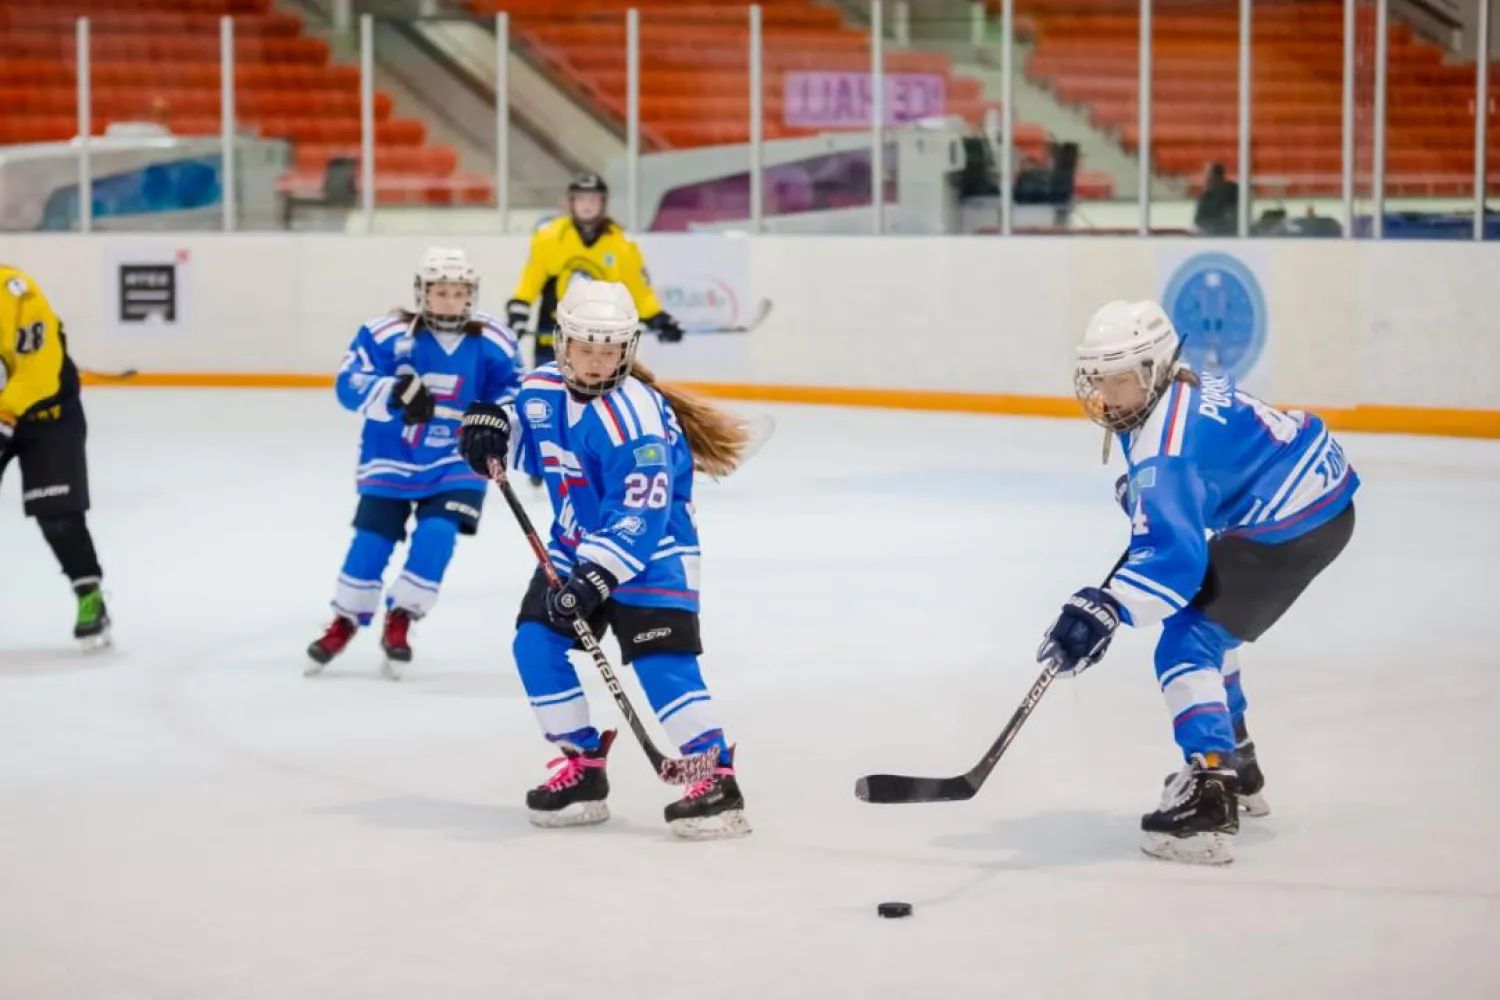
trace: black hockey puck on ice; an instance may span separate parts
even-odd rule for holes
[[[883,918],[898,918],[910,916],[914,912],[911,903],[892,901],[878,904],[877,913]]]

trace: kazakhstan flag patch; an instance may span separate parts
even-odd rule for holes
[[[649,443],[636,448],[633,452],[637,467],[666,466],[666,448],[660,443]]]

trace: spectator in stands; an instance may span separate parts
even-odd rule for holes
[[[1205,188],[1197,200],[1194,221],[1195,230],[1204,235],[1233,235],[1237,234],[1238,218],[1239,188],[1236,182],[1227,179],[1224,165],[1216,162],[1210,165],[1207,174]]]

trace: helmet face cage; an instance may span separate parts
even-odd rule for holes
[[[1107,403],[1100,385],[1104,380],[1132,370],[1103,371],[1081,365],[1075,371],[1075,392],[1085,413],[1091,421],[1112,431],[1124,433],[1137,429],[1147,421],[1161,396],[1167,380],[1158,376],[1156,363],[1144,359],[1133,371],[1144,391],[1143,402],[1135,406],[1123,408]]]
[[[416,274],[414,285],[415,310],[429,329],[438,332],[461,332],[472,319],[478,300],[479,280],[477,274],[461,253],[446,254],[430,254]],[[432,284],[453,283],[464,285],[468,291],[460,313],[438,313],[431,307],[429,292]]]
[[[560,317],[554,336],[558,368],[571,392],[581,397],[598,397],[613,391],[629,376],[640,342],[641,327],[637,321],[631,329],[622,329],[618,322],[580,320],[565,320]],[[602,381],[592,384],[584,383],[569,361],[569,347],[576,343],[622,346],[621,357],[613,372]]]

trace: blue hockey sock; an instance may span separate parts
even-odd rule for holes
[[[599,733],[590,723],[588,705],[576,671],[567,657],[574,641],[537,622],[524,622],[518,627],[513,643],[513,651],[519,674],[544,735],[552,742],[570,744],[583,750],[596,749],[599,743]]]
[[[437,601],[441,582],[455,549],[459,528],[457,522],[445,517],[419,518],[409,544],[406,562],[402,572],[390,588],[389,603],[420,617],[428,613]]]
[[[1240,670],[1237,653],[1232,650],[1225,654],[1222,671],[1228,706],[1232,723],[1241,724],[1247,711],[1248,703],[1242,687]]]
[[[698,753],[717,745],[722,760],[727,760],[730,754],[723,732],[714,716],[711,698],[703,681],[697,657],[691,654],[648,654],[635,660],[634,667],[649,701],[671,740],[686,753]]]
[[[368,625],[379,606],[383,574],[395,546],[393,540],[364,529],[356,529],[337,582],[335,595],[332,605],[336,613],[355,620],[362,625]]]

